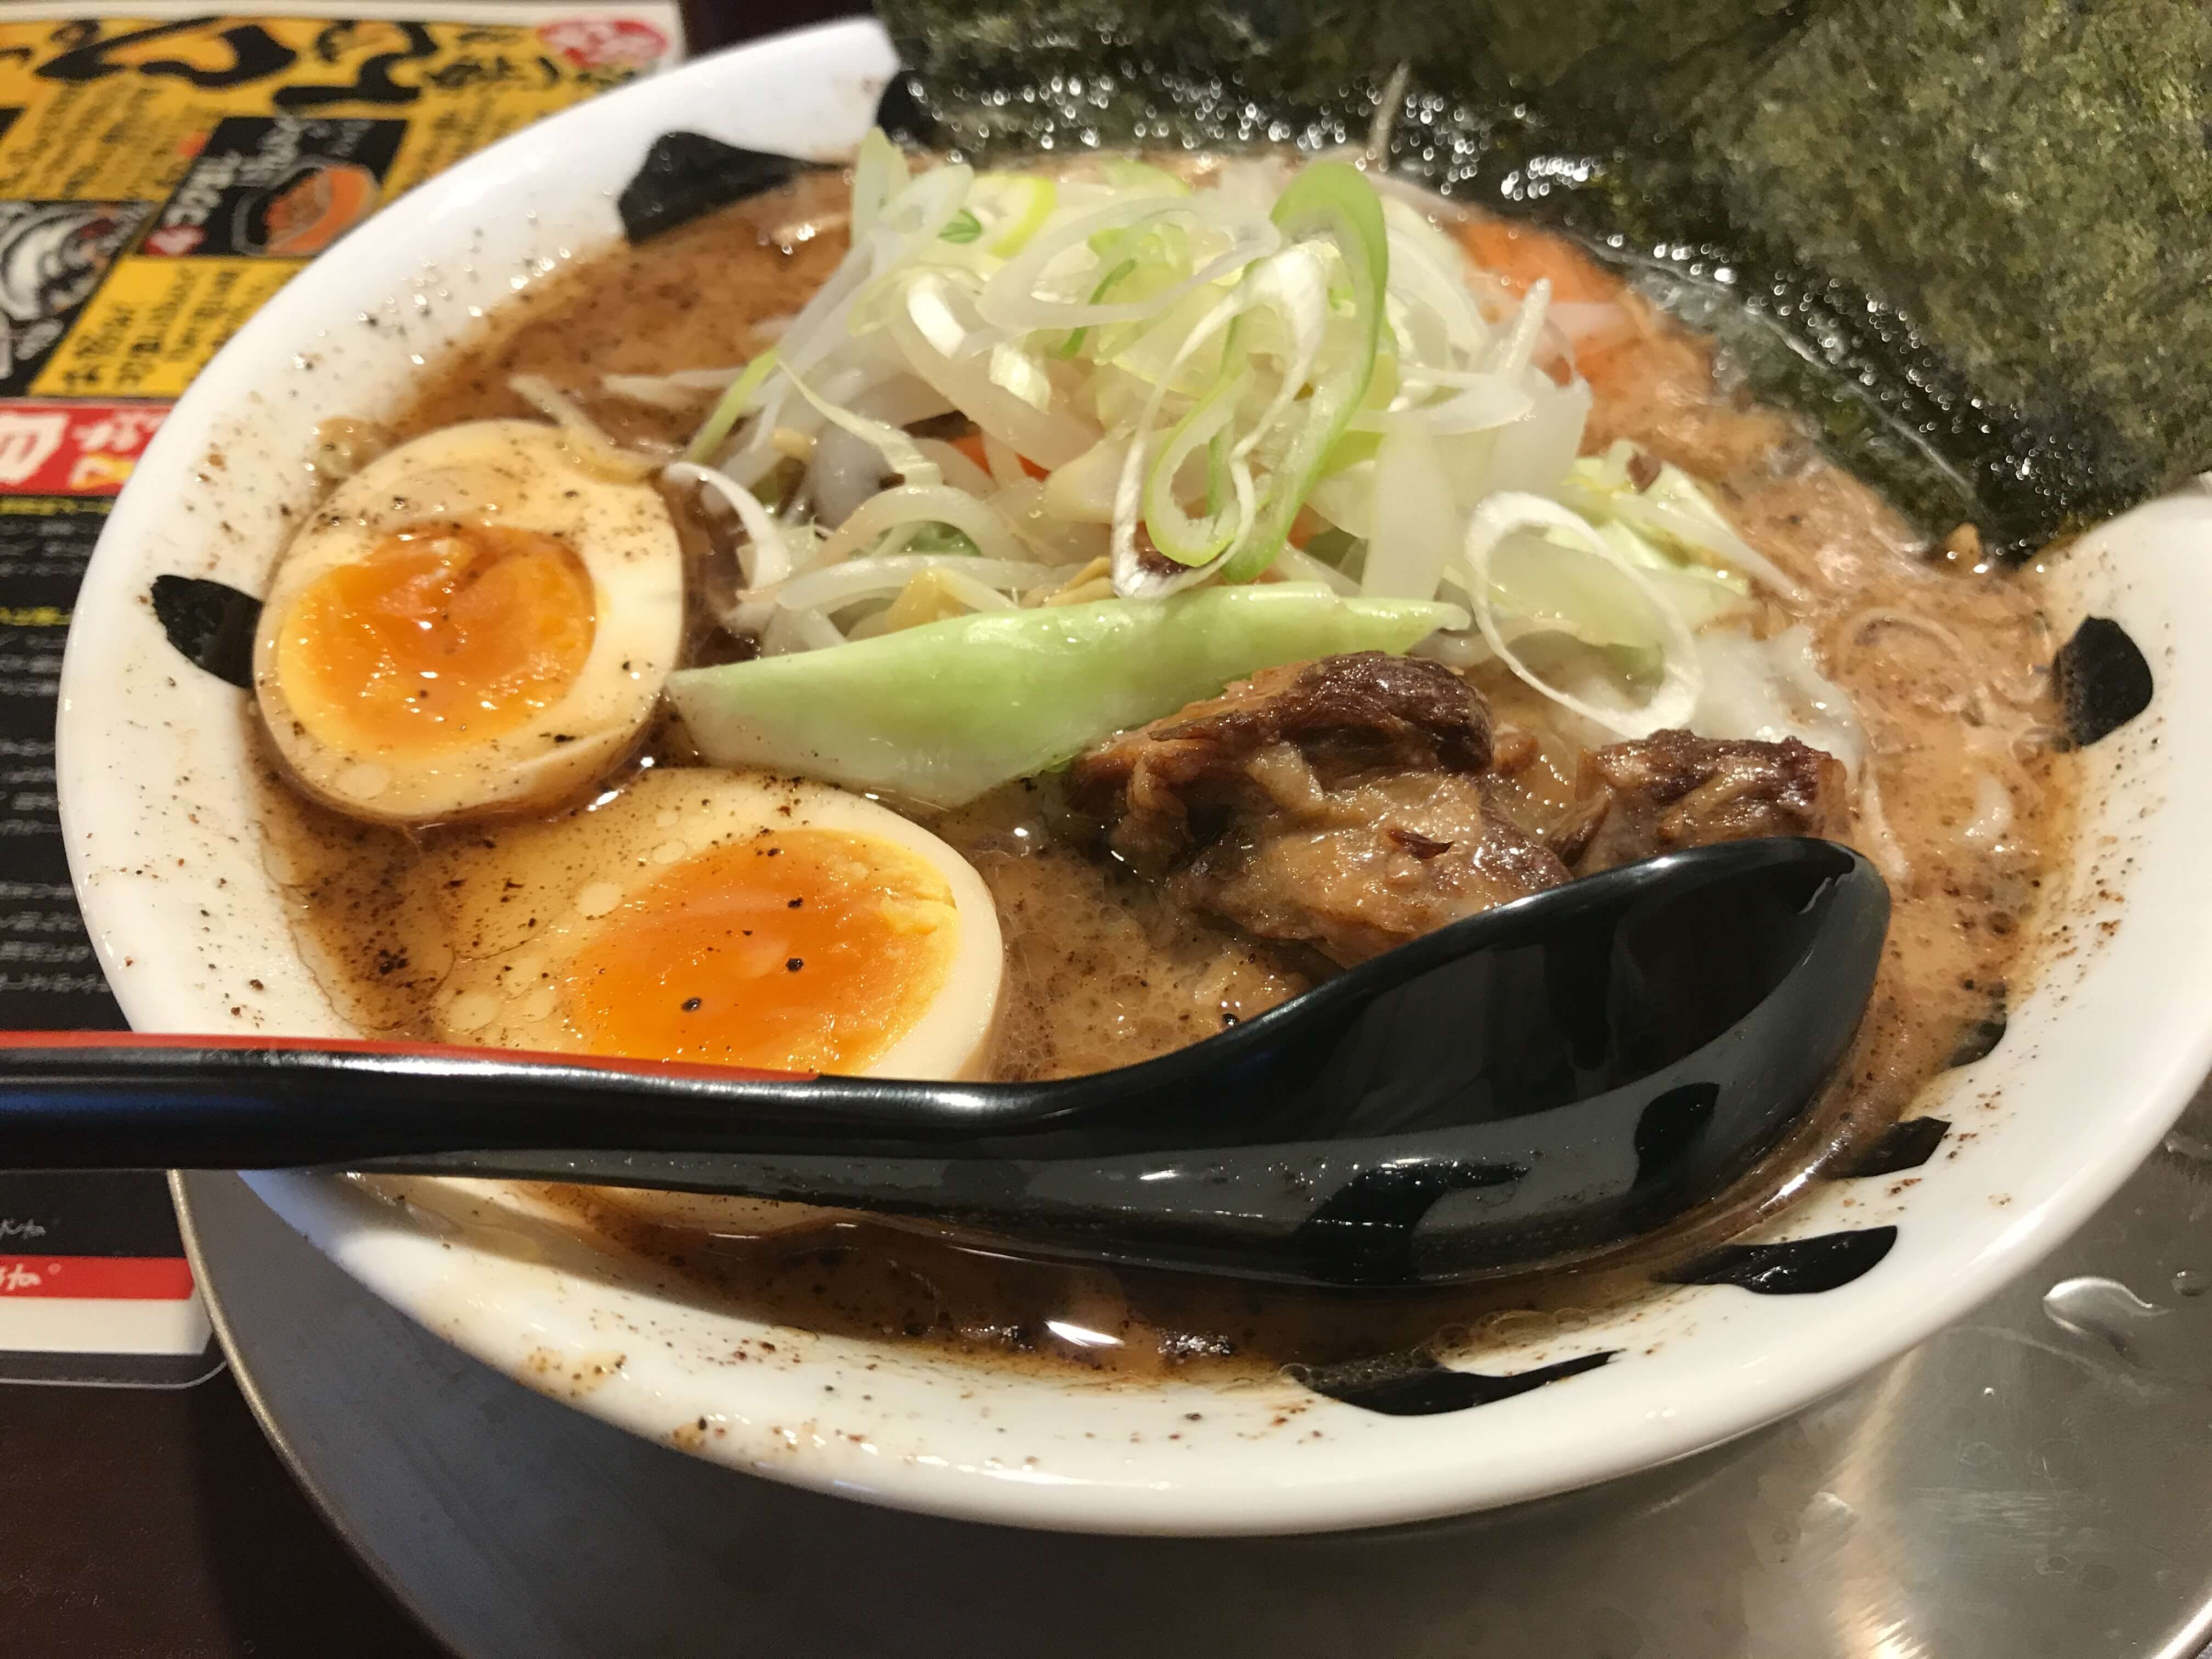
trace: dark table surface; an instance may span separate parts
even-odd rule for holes
[[[0,1654],[9,1659],[440,1659],[447,1653],[362,1571],[275,1456],[228,1372],[191,1389],[170,1392],[18,1385],[0,1389]]]
[[[228,1372],[188,1389],[167,1391],[0,1384],[0,1659],[441,1659],[446,1651],[371,1579],[302,1492],[263,1436]],[[685,0],[694,52],[867,9],[852,0]]]

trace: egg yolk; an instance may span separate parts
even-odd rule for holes
[[[794,828],[730,844],[687,860],[613,909],[561,975],[562,1009],[590,1052],[644,1058],[836,1073],[862,1070],[911,1029],[945,985],[957,943],[957,913],[950,886],[930,863],[894,842],[838,831]]]
[[[335,749],[430,757],[509,732],[558,701],[572,685],[591,651],[596,624],[592,579],[574,551],[556,538],[505,526],[439,526],[390,536],[363,559],[332,568],[307,586],[287,616],[277,643],[276,673],[295,718],[319,741]]]

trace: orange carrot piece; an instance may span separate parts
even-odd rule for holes
[[[981,431],[975,431],[951,441],[951,446],[988,472],[992,471]],[[1041,480],[1049,477],[1049,469],[1042,467],[1024,456],[1019,459],[1024,471],[1030,477]]]
[[[1618,299],[1624,284],[1564,239],[1555,234],[1507,221],[1484,216],[1471,216],[1458,227],[1459,240],[1470,259],[1500,279],[1517,295],[1541,278],[1550,279],[1553,301],[1569,303],[1604,303]]]

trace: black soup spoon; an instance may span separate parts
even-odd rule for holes
[[[1586,1255],[1645,1232],[1710,1200],[1744,1174],[1800,1120],[1844,1056],[1869,999],[1887,922],[1887,889],[1863,857],[1834,842],[1779,838],[1692,848],[1573,882],[1450,924],[1186,1049],[1100,1074],[1024,1085],[796,1076],[561,1055],[377,1043],[91,1033],[0,1033],[0,1169],[298,1168],[510,1177],[749,1195],[936,1219],[1039,1255],[1340,1286],[1405,1287],[1494,1276]]]

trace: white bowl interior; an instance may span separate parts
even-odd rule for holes
[[[1621,1352],[1602,1369],[1480,1409],[1416,1419],[1380,1416],[1314,1395],[1287,1378],[1234,1389],[1066,1381],[962,1366],[905,1349],[761,1327],[641,1281],[611,1282],[601,1261],[504,1214],[499,1189],[454,1185],[436,1213],[381,1205],[335,1179],[286,1174],[254,1178],[270,1204],[370,1287],[484,1360],[629,1429],[773,1477],[950,1514],[1054,1528],[1172,1532],[1284,1531],[1401,1521],[1528,1498],[1689,1453],[1790,1412],[1899,1352],[2025,1268],[2109,1195],[2179,1112],[2212,1057],[2212,939],[2204,928],[2212,873],[2197,845],[2212,797],[2212,738],[2169,711],[2212,705],[2212,657],[2191,621],[2206,612],[2212,498],[2160,502],[2100,530],[2066,555],[2053,577],[2062,627],[2091,613],[2118,618],[2143,647],[2159,682],[2153,709],[2085,755],[2087,805],[2075,878],[2049,904],[2047,964],[1990,1059],[1941,1078],[1921,1104],[1954,1130],[1915,1182],[1843,1181],[1819,1187],[1782,1219],[1777,1237],[1896,1225],[1896,1246],[1873,1272],[1824,1295],[1765,1297],[1728,1285],[1673,1289],[1626,1313],[1542,1328],[1482,1364],[1501,1371],[1605,1348]],[[242,695],[185,664],[166,643],[144,596],[157,574],[207,576],[257,592],[307,494],[302,452],[316,422],[393,403],[421,362],[566,262],[616,240],[613,198],[659,132],[684,127],[760,149],[834,158],[858,141],[894,60],[878,28],[856,22],[781,38],[616,94],[507,141],[405,198],[288,287],[224,351],[172,415],[115,510],[82,592],[64,672],[59,772],[71,865],[104,968],[132,1024],[147,1030],[342,1034],[345,1029],[297,955],[254,826]]]

